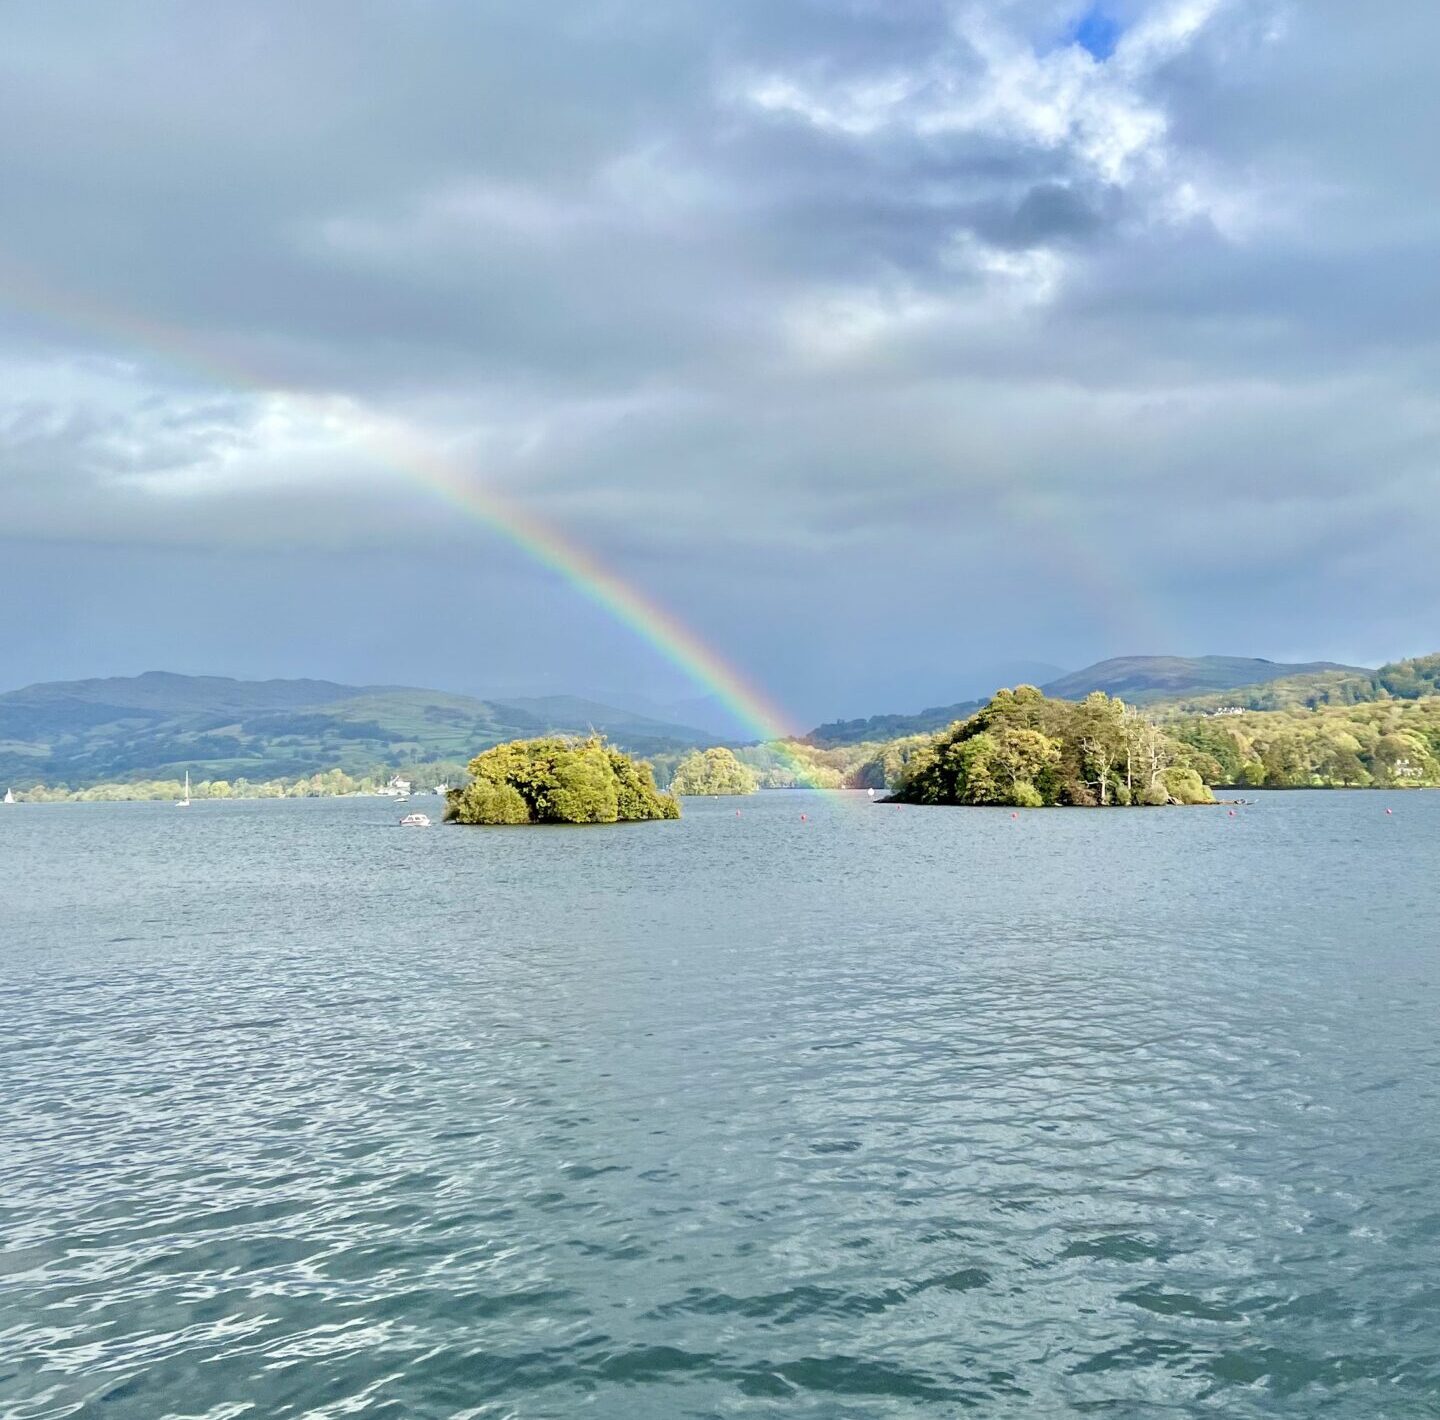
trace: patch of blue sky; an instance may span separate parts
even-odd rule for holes
[[[1108,59],[1114,51],[1123,32],[1123,25],[1109,13],[1104,5],[1096,3],[1089,6],[1076,22],[1071,32],[1072,42],[1081,46],[1097,60],[1102,62]]]

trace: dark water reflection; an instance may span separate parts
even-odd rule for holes
[[[891,1416],[1432,1415],[1440,1405],[1440,962],[1437,947],[1440,793],[1270,796],[1232,821],[1216,809],[1090,814],[891,809],[854,796],[777,795],[689,805],[683,823],[596,830],[401,831],[375,802],[21,807],[0,811],[0,1127],[0,1412],[8,1416]]]

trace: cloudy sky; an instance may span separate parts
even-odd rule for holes
[[[460,512],[366,437],[380,423],[588,550],[771,691],[799,722],[952,701],[1016,660],[1076,667],[1111,653],[1218,653],[1368,662],[1440,648],[1440,7],[1427,0],[1124,0],[592,0],[546,4],[339,0],[235,5],[52,0],[0,12],[0,684],[150,669],[412,683],[483,693],[629,690],[665,699],[694,691],[660,655],[495,529]]]

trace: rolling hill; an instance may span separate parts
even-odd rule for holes
[[[984,701],[972,700],[941,707],[932,707],[913,714],[881,714],[862,719],[828,722],[817,727],[805,737],[806,741],[819,747],[830,747],[892,740],[915,734],[930,733],[946,727],[954,721],[964,719],[979,709]]]
[[[301,775],[338,766],[351,772],[418,761],[465,760],[491,744],[552,731],[582,733],[596,728],[626,750],[647,755],[708,742],[713,738],[701,729],[647,718],[631,711],[566,696],[495,702],[430,690],[388,686],[355,687],[314,680],[250,681],[149,672],[141,676],[40,684],[0,695],[0,782],[20,787],[40,783],[78,786],[113,780],[174,777],[188,770],[198,777],[265,779]]]
[[[1194,657],[1136,656],[1110,659],[1058,679],[1041,687],[1048,696],[1076,700],[1097,689],[1136,704],[1141,704],[1265,683],[1285,678],[1335,672],[1371,677],[1372,670],[1326,662],[1287,664],[1262,659],[1215,656]]]
[[[1300,677],[1363,678],[1368,682],[1377,672],[1325,662],[1286,664],[1256,658],[1135,656],[1110,659],[1057,678],[1040,687],[1048,697],[1077,700],[1097,689],[1137,704],[1168,702],[1243,687],[1257,687],[1273,681]],[[863,720],[838,721],[819,726],[807,738],[816,745],[829,746],[881,740],[934,731],[971,714],[983,704],[983,700],[971,700],[910,714],[877,715]]]
[[[1203,695],[1178,696],[1163,702],[1165,710],[1211,714],[1223,707],[1257,711],[1277,711],[1366,704],[1384,700],[1420,700],[1440,695],[1440,653],[1386,664],[1375,671],[1351,670],[1324,670],[1292,675]]]

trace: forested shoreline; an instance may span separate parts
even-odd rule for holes
[[[799,739],[655,754],[648,759],[656,782],[681,794],[726,794],[787,787],[892,791],[915,802],[1007,802],[1095,806],[1197,800],[1196,786],[1274,789],[1440,787],[1440,654],[1390,664],[1369,675],[1327,670],[1213,696],[1136,707],[1098,691],[1078,702],[1048,696],[1031,686],[1002,691],[974,713],[939,730],[853,744],[825,745]],[[377,766],[364,774],[331,767],[309,775],[263,780],[204,778],[191,785],[193,799],[297,798],[376,794],[398,775],[420,793],[439,786],[462,787],[470,776],[464,763],[445,761]],[[19,802],[166,800],[181,796],[179,778],[91,784],[15,786]]]
[[[299,777],[253,781],[243,777],[196,780],[190,787],[192,800],[242,800],[380,795],[397,778],[404,780],[417,793],[427,793],[443,785],[455,785],[466,776],[464,765],[446,761],[393,767],[384,766],[364,775],[353,775],[335,767]],[[182,779],[167,778],[121,782],[104,782],[88,786],[40,785],[12,790],[17,802],[44,803],[69,802],[134,802],[176,800],[184,793]]]
[[[1189,750],[1189,760],[1209,783],[1273,789],[1324,788],[1416,788],[1440,786],[1440,697],[1412,701],[1385,701],[1344,706],[1321,706],[1305,710],[1218,713],[1177,718],[1167,726]]]

